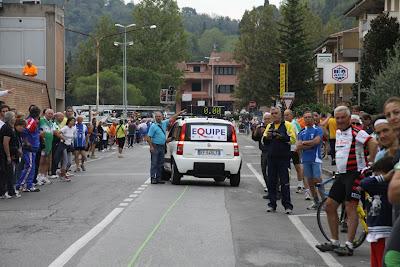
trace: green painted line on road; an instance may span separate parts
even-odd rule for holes
[[[178,197],[169,207],[165,212],[157,224],[152,230],[138,249],[135,253],[131,260],[129,261],[128,266],[128,267],[132,267],[136,262],[139,258],[140,255],[149,242],[165,220],[168,215],[184,195],[188,188],[188,186],[185,187],[185,188]]]

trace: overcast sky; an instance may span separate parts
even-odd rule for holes
[[[214,14],[224,16],[228,16],[237,19],[241,19],[243,14],[247,10],[252,9],[252,7],[262,5],[264,2],[264,0],[177,0],[178,4],[180,8],[188,6],[189,7],[195,8],[198,13],[206,13],[211,15]],[[271,4],[278,6],[281,0],[269,0]],[[141,0],[135,0],[134,3],[139,3]]]

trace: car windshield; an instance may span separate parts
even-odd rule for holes
[[[185,141],[190,141],[203,142],[201,141],[210,142],[232,142],[232,129],[231,125],[220,123],[221,124],[209,123],[187,123],[186,131],[185,136]]]

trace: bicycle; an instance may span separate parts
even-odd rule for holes
[[[368,233],[368,227],[366,221],[366,212],[363,206],[362,201],[359,201],[357,208],[357,213],[359,218],[359,222],[355,238],[353,242],[354,249],[361,246],[365,240]],[[329,225],[327,219],[327,215],[325,211],[325,203],[327,199],[329,191],[328,193],[326,190],[324,194],[326,197],[319,205],[317,209],[317,220],[319,228],[322,234],[327,241],[330,241],[329,230]],[[347,236],[347,222],[346,224],[347,216],[345,210],[344,203],[341,203],[341,210],[339,218],[339,224],[341,228],[339,232],[339,239],[346,240]],[[335,176],[327,179],[316,185],[316,187],[324,186],[331,183],[335,180]]]

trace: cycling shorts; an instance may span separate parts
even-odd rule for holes
[[[360,178],[360,172],[349,172],[344,174],[336,174],[334,182],[329,193],[329,197],[336,201],[337,203],[341,203],[344,201],[359,201],[361,198],[361,193],[359,189],[358,190],[359,186],[354,183]]]

